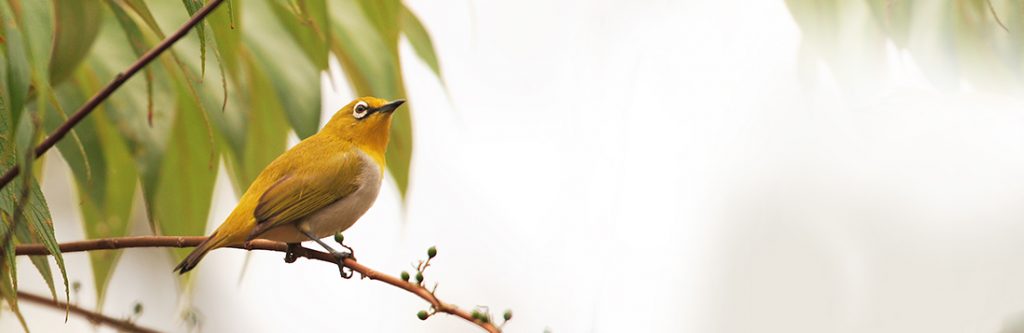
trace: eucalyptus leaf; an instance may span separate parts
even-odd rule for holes
[[[209,156],[216,156],[215,152],[207,142],[205,130],[196,124],[203,122],[201,109],[189,95],[181,91],[183,87],[179,87],[177,106],[180,111],[174,121],[171,140],[167,145],[160,162],[160,167],[153,180],[143,183],[143,189],[147,194],[147,206],[151,219],[162,235],[204,235],[217,171],[216,164],[211,163]],[[192,249],[172,249],[176,261],[185,257]]]
[[[319,127],[321,99],[320,94],[320,68],[303,55],[301,42],[288,37],[285,26],[273,18],[272,8],[273,2],[246,2],[247,9],[243,18],[246,22],[259,22],[263,24],[247,26],[243,39],[258,67],[267,72],[278,96],[286,111],[286,115],[297,135],[302,139],[315,134]]]
[[[201,76],[205,78],[206,66],[206,33],[205,24],[197,24],[194,28],[200,42],[200,56]],[[202,1],[198,0],[182,0],[182,1],[190,17],[195,14],[203,5]]]
[[[400,68],[400,62],[397,50],[397,34],[399,30],[397,19],[387,19],[381,17],[390,14],[397,18],[399,8],[391,4],[397,1],[380,2],[346,0],[331,2],[331,10],[333,41],[332,51],[337,56],[349,81],[355,89],[358,95],[371,95],[387,99],[405,98],[404,84]],[[403,198],[407,194],[413,146],[411,115],[411,108],[406,108],[404,112],[397,112],[393,115],[391,138],[386,155],[387,167]],[[389,24],[394,26],[383,26]]]
[[[127,236],[129,221],[137,175],[136,167],[125,143],[109,120],[105,110],[101,107],[79,124],[75,130],[83,144],[77,145],[72,141],[64,140],[58,143],[57,147],[72,171],[82,212],[83,228],[88,239]],[[93,251],[89,253],[97,296],[97,308],[102,308],[110,278],[120,255],[120,250],[106,251]],[[79,72],[71,83],[58,88],[61,110],[53,108],[52,112],[62,116],[61,112],[84,103],[88,97],[84,92],[100,90],[99,84],[84,70]],[[47,117],[47,127],[50,132],[62,121],[63,117]]]
[[[42,120],[45,114],[46,98],[50,96],[49,69],[50,58],[54,36],[53,28],[54,16],[53,8],[48,1],[22,3],[16,15],[5,1],[0,7],[0,14],[5,25],[5,32],[9,37],[12,31],[22,32],[20,41],[29,69],[29,75],[35,98],[30,118],[23,117],[16,122],[7,119],[8,113],[4,113],[0,126],[0,133],[16,133],[15,137],[7,136],[3,140],[9,140],[0,151],[4,149],[2,166],[6,170],[18,162],[25,171],[9,185],[0,190],[0,197],[16,199],[0,201],[0,209],[11,216],[11,224],[16,226],[12,232],[20,235],[16,240],[40,243],[51,253],[64,281],[65,299],[69,298],[70,292],[65,266],[54,232],[48,206],[31,171],[34,157],[32,150],[42,135]],[[55,297],[56,295],[49,263],[37,258],[32,260]],[[12,125],[22,123],[26,129],[12,132]],[[19,142],[10,142],[19,139],[30,138]],[[5,235],[5,240],[11,238]]]
[[[443,82],[443,77],[441,73],[439,61],[430,35],[419,19],[410,9],[403,5],[401,9],[400,23],[402,31],[410,43],[419,58],[424,61],[437,77]]]
[[[100,0],[53,0],[56,13],[52,56],[49,63],[50,81],[56,87],[72,74],[88,53],[99,32],[100,24],[104,19]]]

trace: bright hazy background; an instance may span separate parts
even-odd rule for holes
[[[827,66],[799,56],[800,33],[783,1],[544,1],[408,0],[434,37],[451,97],[406,44],[401,46],[410,101],[415,108],[416,148],[408,206],[403,211],[393,184],[385,187],[374,208],[345,235],[363,264],[393,274],[406,270],[433,244],[441,253],[425,276],[440,283],[438,296],[464,308],[487,304],[497,314],[509,307],[516,312],[507,332],[910,332],[1010,332],[1024,320],[1024,133],[1024,103],[1010,96],[933,88],[907,54],[889,47],[882,77],[854,90],[834,81]],[[127,317],[136,300],[145,305],[139,324],[186,331],[178,314],[189,305],[198,311],[203,332],[376,331],[476,332],[475,326],[441,315],[421,323],[414,314],[427,304],[398,289],[370,280],[340,280],[333,266],[304,261],[285,266],[279,253],[253,253],[246,275],[240,280],[245,251],[217,250],[199,266],[190,302],[179,294],[170,256],[163,250],[126,250],[112,281],[104,313]],[[69,174],[58,154],[50,153],[44,185],[61,240],[83,239]],[[30,326],[37,332],[90,330],[90,324],[75,315],[64,325],[63,313],[22,302]],[[227,177],[219,177],[209,229],[215,228],[236,203]],[[325,78],[325,119],[354,96],[341,79],[336,90]],[[92,286],[87,255],[68,254],[70,279]],[[23,289],[45,294],[46,286],[32,269],[24,268],[18,281]],[[137,207],[134,234],[149,234],[141,207]],[[94,294],[87,287],[72,298],[82,305],[93,304]],[[0,319],[1,331],[21,330],[11,316]]]

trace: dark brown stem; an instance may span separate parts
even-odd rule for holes
[[[174,247],[178,248],[195,247],[207,238],[200,236],[137,236],[89,240],[61,243],[59,247],[62,253],[144,247]],[[475,320],[469,313],[454,306],[441,301],[428,289],[415,283],[404,281],[396,277],[379,272],[348,258],[344,260],[344,265],[361,274],[366,278],[383,282],[405,290],[427,301],[438,312],[446,313],[460,317],[474,324],[491,333],[498,333],[501,329],[490,323],[485,323]],[[233,246],[245,250],[254,250],[275,251],[283,253],[287,251],[287,244],[265,240],[254,240],[243,246]],[[300,247],[293,253],[300,257],[336,264],[335,258],[331,254]],[[16,255],[46,255],[50,254],[42,244],[24,244],[16,246]]]
[[[174,33],[168,36],[141,57],[126,70],[118,75],[106,86],[90,98],[87,102],[65,121],[33,150],[37,158],[50,149],[67,134],[82,120],[130,78],[187,34],[192,28],[198,24],[217,7],[222,4],[225,0],[211,0],[202,8],[198,11]],[[15,165],[0,177],[0,188],[6,187],[20,172],[19,165]]]
[[[115,329],[121,332],[146,333],[157,333],[157,330],[152,329],[139,326],[127,320],[116,319],[97,312],[91,311],[74,305],[68,304],[45,297],[21,291],[17,291],[17,295],[18,299],[50,307],[62,311],[68,310],[72,313],[83,317],[94,324],[107,326]]]

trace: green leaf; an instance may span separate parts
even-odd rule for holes
[[[327,26],[323,25],[326,20],[326,3],[322,0],[314,0],[302,1],[300,6],[290,6],[293,2],[285,0],[269,1],[268,3],[279,23],[290,35],[292,40],[296,41],[309,59],[318,70],[327,70],[328,62],[328,48],[326,30]],[[316,7],[315,12],[311,12],[310,7]]]
[[[213,147],[209,142],[209,131],[202,125],[207,123],[203,109],[181,73],[187,69],[184,64],[167,60],[153,67],[155,108],[153,126],[147,125],[146,117],[138,112],[145,103],[145,83],[136,78],[128,81],[104,106],[104,110],[119,134],[126,139],[127,149],[133,156],[140,176],[148,216],[155,231],[166,235],[199,235],[204,234],[216,172]],[[96,52],[89,58],[98,78],[112,77],[135,58],[135,53],[118,46],[118,37],[102,34],[97,42]],[[133,34],[131,27],[140,27],[133,18],[130,24],[121,23],[129,35]],[[182,256],[186,250],[176,250],[175,255]],[[208,91],[199,84],[197,93]]]
[[[363,12],[381,34],[388,42],[391,47],[397,49],[397,42],[400,29],[398,22],[402,5],[400,0],[359,0]]]
[[[229,77],[236,82],[238,81],[238,57],[240,41],[240,30],[235,27],[236,22],[238,21],[237,12],[233,10],[232,1],[227,0],[227,10],[216,10],[207,17],[205,23],[209,25],[213,35],[214,49],[214,53],[218,66],[222,92],[222,102],[220,108],[222,112],[226,110],[229,98],[229,94],[228,85]]]
[[[156,174],[143,175],[143,187],[151,220],[162,235],[204,235],[217,171],[216,164],[211,163],[209,156],[217,156],[208,143],[204,127],[195,125],[204,121],[201,109],[190,96],[179,87],[177,114],[172,132],[172,136],[164,151]],[[177,261],[184,258],[192,249],[173,249]]]
[[[48,206],[31,172],[34,156],[31,152],[35,144],[41,137],[42,120],[47,106],[46,98],[50,96],[50,88],[48,66],[52,50],[54,13],[51,4],[45,1],[22,2],[18,12],[13,12],[5,1],[0,9],[4,21],[8,24],[16,21],[18,31],[24,32],[22,40],[30,72],[30,80],[35,91],[35,104],[32,112],[31,131],[25,129],[17,137],[27,137],[31,139],[3,148],[11,152],[2,154],[14,158],[1,164],[7,169],[17,160],[25,171],[11,184],[22,184],[7,186],[0,190],[0,197],[24,199],[29,201],[15,204],[15,200],[3,200],[0,204],[0,209],[12,215],[12,223],[18,226],[12,231],[21,234],[21,241],[29,240],[41,243],[52,255],[62,276],[65,287],[65,298],[69,298],[70,290],[63,258],[56,241]],[[55,296],[51,272],[47,263],[36,258],[33,262]],[[13,122],[7,123],[8,119],[3,119],[4,124],[0,125],[0,133],[11,133]],[[22,124],[29,123],[28,119],[19,119]],[[20,218],[24,218],[24,224],[19,223]]]
[[[404,86],[397,49],[398,21],[381,18],[389,13],[398,16],[398,7],[392,5],[395,1],[387,1],[379,3],[368,1],[360,2],[349,0],[331,2],[332,32],[332,52],[337,55],[347,78],[358,95],[370,95],[388,99],[405,98]],[[407,108],[405,112],[396,112],[393,117],[391,138],[386,155],[387,167],[403,198],[407,192],[409,181],[409,173],[413,149],[411,109]]]
[[[438,59],[430,36],[416,15],[407,7],[403,5],[401,13],[400,22],[402,31],[410,43],[417,55],[423,60],[439,79],[443,80]]]
[[[11,242],[5,245],[0,244],[3,248],[3,257],[0,263],[0,295],[7,303],[10,309],[15,315],[25,331],[28,332],[28,327],[18,305],[17,298],[17,278],[15,248],[15,244]],[[9,227],[12,223],[11,218],[6,212],[0,211],[0,235],[5,235],[12,231]]]
[[[41,243],[52,254],[64,279],[66,295],[69,291],[63,259],[54,236],[52,223],[45,200],[30,172],[24,172],[9,185],[0,190],[0,216],[3,216],[3,238],[7,238],[8,233],[13,233],[11,241],[0,245],[6,247],[4,252],[5,262],[0,269],[0,288],[9,305],[17,312],[17,308],[14,291],[17,291],[16,270],[13,249],[14,243]],[[0,115],[0,164],[0,168],[6,170],[18,163],[19,156],[32,155],[18,153],[9,113],[5,110]],[[52,275],[45,258],[32,258],[33,263],[48,284],[52,294],[55,296]],[[25,204],[20,202],[22,191],[25,187],[21,184],[27,184],[28,190]],[[16,223],[15,216],[19,206],[24,207],[17,215],[20,222]],[[30,140],[20,145],[29,147],[34,141]],[[26,118],[22,124],[30,124]],[[17,224],[16,228],[11,228],[12,224]]]
[[[5,40],[3,44],[6,58],[6,73],[5,82],[6,92],[5,101],[11,116],[10,123],[17,124],[27,99],[31,80],[31,67],[28,61],[28,47],[20,30],[7,3],[3,1],[0,10],[3,10],[0,20],[3,25]]]
[[[49,65],[51,83],[56,86],[68,78],[88,53],[99,32],[100,23],[104,20],[101,3],[97,0],[53,0],[56,13],[53,47],[53,51]]]
[[[200,62],[202,77],[205,77],[206,59],[206,41],[205,24],[200,23],[193,28],[197,34],[200,42]],[[197,11],[203,7],[202,1],[198,0],[182,0],[183,3],[189,15],[190,16],[194,15]]]
[[[267,74],[263,72],[253,62],[250,57],[246,57],[249,88],[244,98],[251,102],[247,108],[246,139],[242,148],[228,155],[227,163],[235,184],[236,193],[241,194],[266,166],[286,149],[288,128],[284,113],[284,109]]]
[[[75,131],[83,144],[78,145],[66,139],[56,145],[71,169],[77,189],[86,237],[90,239],[127,236],[137,175],[135,164],[124,140],[118,135],[114,125],[110,121],[102,106],[76,126]],[[78,73],[72,83],[58,88],[62,109],[50,109],[57,115],[47,118],[47,126],[49,131],[58,126],[65,116],[62,112],[84,104],[88,96],[82,90],[93,91],[100,89],[99,83],[94,80],[88,71],[84,70]],[[108,284],[121,252],[122,251],[93,251],[89,253],[97,296],[97,308],[102,308]],[[89,172],[94,167],[96,172]]]
[[[236,79],[239,71],[239,45],[241,45],[241,33],[239,11],[234,7],[242,5],[241,3],[235,4],[233,0],[228,0],[226,4],[228,8],[215,10],[206,18],[206,22],[210,25],[214,41],[222,62],[231,76]]]
[[[285,110],[286,115],[297,135],[303,139],[316,133],[319,127],[321,103],[320,90],[320,68],[303,55],[301,44],[284,34],[287,25],[273,19],[272,6],[273,2],[246,2],[248,7],[244,19],[248,22],[262,22],[258,25],[248,25],[243,38],[259,68],[266,71]]]

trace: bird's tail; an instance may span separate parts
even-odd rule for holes
[[[180,274],[186,273],[193,269],[208,252],[221,246],[223,242],[223,238],[218,236],[217,231],[198,245],[189,255],[173,269]]]

